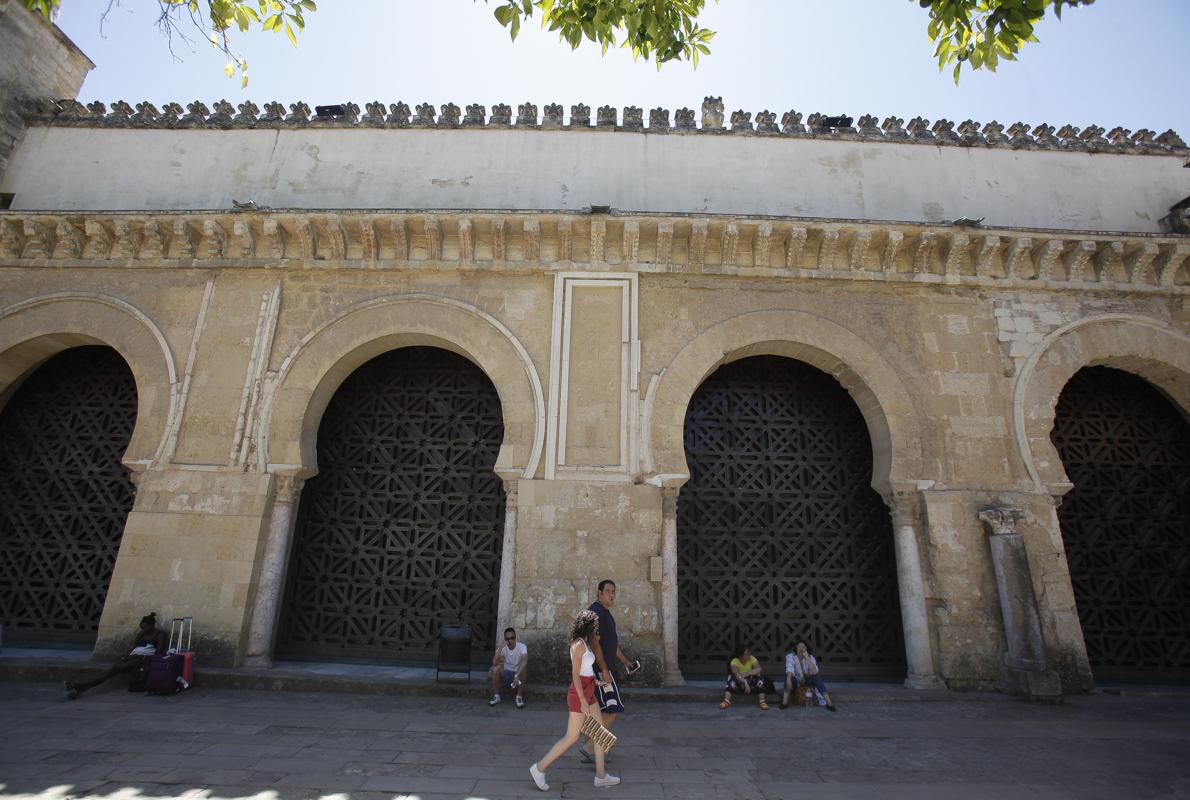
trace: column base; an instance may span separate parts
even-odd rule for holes
[[[924,675],[914,674],[909,674],[906,678],[903,685],[908,689],[915,690],[946,690],[946,684],[938,675],[932,673]]]
[[[259,655],[251,655],[244,658],[242,665],[243,667],[257,669],[270,669],[274,666],[272,660],[269,656]]]
[[[665,672],[662,682],[663,687],[678,687],[686,685],[686,681],[679,669],[673,669]]]

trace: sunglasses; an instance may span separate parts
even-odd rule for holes
[[[506,636],[504,637],[505,641],[515,641],[516,637],[514,636]]]

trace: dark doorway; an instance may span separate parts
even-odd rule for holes
[[[685,420],[685,450],[691,474],[678,499],[679,655],[685,673],[722,675],[735,641],[749,644],[771,674],[783,672],[783,655],[794,641],[804,638],[818,655],[827,676],[901,678],[906,674],[891,523],[887,507],[870,485],[872,474],[871,442],[864,419],[846,390],[831,376],[807,364],[773,355],[743,359],[721,367],[699,387],[690,403]]]
[[[409,663],[427,662],[435,656],[441,626],[462,621],[473,626],[475,652],[490,651],[493,642],[503,540],[504,494],[501,480],[493,471],[503,436],[501,406],[495,387],[479,368],[462,356],[438,348],[414,347],[387,352],[360,367],[340,386],[323,416],[317,438],[319,474],[303,487],[277,645],[279,655],[331,659],[354,658]]]
[[[125,524],[134,499],[134,488],[121,461],[131,439],[137,416],[137,390],[131,370],[115,350],[98,345],[65,350],[42,363],[16,388],[0,413],[0,614],[7,640],[31,643],[94,643]]]
[[[1097,680],[1190,680],[1190,425],[1180,411],[1155,387],[1130,373],[1106,367],[1088,367],[1075,374],[1063,389],[1057,404],[1052,438],[1074,487],[1064,496],[1058,512],[1067,559],[1090,664]]]

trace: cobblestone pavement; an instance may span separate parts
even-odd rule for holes
[[[509,701],[493,708],[475,699],[199,689],[171,699],[98,689],[76,702],[64,701],[58,688],[45,684],[9,683],[0,686],[0,797],[140,799],[145,798],[255,798],[259,800],[354,800],[503,798],[716,799],[729,800],[875,797],[899,799],[1136,798],[1190,797],[1190,693],[1168,697],[1094,695],[1074,698],[1059,706],[1032,705],[991,694],[953,694],[938,702],[848,702],[844,685],[837,688],[838,714],[819,709],[768,710],[742,703],[723,713],[712,703],[636,702],[615,730],[622,738],[609,769],[624,780],[618,788],[594,789],[592,768],[569,754],[547,773],[552,789],[543,795],[530,782],[526,768],[562,733],[564,718],[561,701],[538,699],[519,712]]]

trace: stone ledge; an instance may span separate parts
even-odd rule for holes
[[[268,210],[252,206],[243,210],[149,214],[133,212],[0,212],[0,267],[172,269],[176,268],[419,269],[532,272],[549,269],[775,278],[813,278],[1007,288],[1178,294],[1190,293],[1190,279],[1183,265],[1190,256],[1190,238],[1176,235],[1094,233],[986,228],[981,226],[635,214],[570,214],[558,212],[321,211]]]
[[[233,668],[197,668],[195,679],[196,692],[205,687],[224,689],[248,689],[280,691],[342,693],[394,696],[425,696],[470,697],[480,701],[490,697],[486,673],[475,669],[469,683],[460,680],[437,682],[431,679],[402,679],[380,680],[374,677],[355,677],[348,675],[319,675],[309,668],[287,664],[270,669]],[[834,681],[831,694],[841,703],[936,702],[1003,702],[1010,699],[997,692],[909,690],[899,684],[851,683]],[[79,663],[55,659],[33,659],[6,657],[0,659],[0,682],[55,683],[99,674],[105,667],[105,663],[88,661]],[[717,703],[722,696],[722,684],[717,681],[696,681],[681,687],[666,688],[623,686],[629,701]],[[529,701],[559,703],[564,701],[566,687],[557,685],[530,685]]]
[[[814,113],[805,118],[794,109],[784,112],[778,125],[775,111],[757,111],[754,126],[751,112],[740,110],[730,113],[730,127],[726,126],[722,98],[707,97],[702,104],[701,126],[695,125],[695,112],[687,107],[676,110],[672,127],[668,108],[652,108],[645,126],[643,110],[634,106],[625,107],[619,121],[614,106],[599,107],[594,126],[589,105],[571,105],[569,122],[564,124],[563,106],[548,103],[539,119],[537,104],[520,103],[515,116],[507,103],[494,105],[490,117],[482,104],[467,104],[465,113],[455,104],[420,104],[369,102],[362,117],[359,106],[353,102],[315,107],[315,114],[305,102],[293,103],[287,108],[279,102],[264,103],[264,111],[250,100],[236,105],[222,99],[209,108],[200,101],[166,104],[160,109],[148,101],[134,105],[120,99],[109,108],[98,100],[85,106],[74,100],[43,101],[29,116],[28,124],[89,127],[173,129],[382,128],[398,130],[408,128],[516,130],[588,130],[614,132],[762,136],[917,144],[947,147],[981,147],[1017,150],[1048,150],[1145,155],[1190,155],[1186,143],[1172,129],[1160,134],[1148,129],[1063,126],[1017,122],[1007,127],[993,120],[985,125],[970,119],[957,124],[943,118],[932,123],[918,116],[905,125],[903,118],[892,116],[880,121],[873,115],[863,115],[853,127],[853,117]]]

